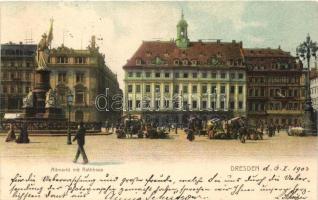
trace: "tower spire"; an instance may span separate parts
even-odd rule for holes
[[[187,33],[187,29],[188,25],[184,17],[183,9],[182,8],[181,17],[181,18],[177,25],[177,34],[176,45],[180,48],[187,48],[189,45],[189,41]]]
[[[184,19],[184,14],[183,9],[182,7],[181,14],[181,19]]]

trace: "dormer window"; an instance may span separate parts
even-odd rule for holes
[[[76,57],[75,59],[75,63],[78,64],[85,64],[86,62],[86,58],[84,57]]]
[[[188,65],[188,60],[183,60],[182,64],[183,62],[183,65]]]
[[[141,59],[136,59],[136,65],[141,65]]]
[[[159,65],[165,64],[164,63],[164,62],[161,58],[157,56],[155,59],[154,64]]]
[[[68,58],[65,56],[59,56],[57,59],[57,63],[63,64],[64,63],[68,63]]]
[[[152,55],[151,52],[146,52],[146,56],[149,57]]]
[[[169,54],[167,53],[164,54],[165,57],[169,57]]]
[[[175,65],[179,65],[179,60],[177,59],[175,59],[174,62]]]
[[[191,63],[194,67],[195,66],[197,65],[197,60],[192,60]]]

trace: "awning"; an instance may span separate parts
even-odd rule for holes
[[[22,114],[23,113],[5,113],[4,118],[5,119],[14,119],[21,118]]]

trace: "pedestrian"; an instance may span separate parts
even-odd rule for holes
[[[25,121],[20,128],[20,133],[16,141],[16,143],[29,143],[30,141],[28,137],[27,124]]]
[[[16,137],[13,125],[10,123],[10,128],[7,135],[5,142],[15,141],[16,139]]]
[[[109,122],[106,120],[105,124],[106,132],[107,134],[109,131]]]
[[[77,140],[78,147],[77,152],[75,158],[73,162],[76,163],[78,159],[80,154],[82,155],[83,159],[83,163],[86,164],[88,163],[88,160],[84,149],[85,141],[85,137],[86,131],[84,127],[84,123],[82,122],[81,121],[77,132],[73,140],[73,141]]]
[[[272,128],[271,124],[268,124],[267,131],[269,137],[272,137]]]
[[[264,126],[265,125],[261,124],[261,132],[264,133]]]
[[[279,124],[277,127],[277,132],[280,133],[281,126]]]
[[[178,134],[178,129],[177,131],[178,128],[176,123],[175,130],[175,134]]]

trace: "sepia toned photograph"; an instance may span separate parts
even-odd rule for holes
[[[79,200],[85,199],[110,200],[314,200],[318,200],[318,59],[318,3],[314,1],[261,1],[165,1],[7,1],[0,4],[0,200],[37,200],[52,199]]]

